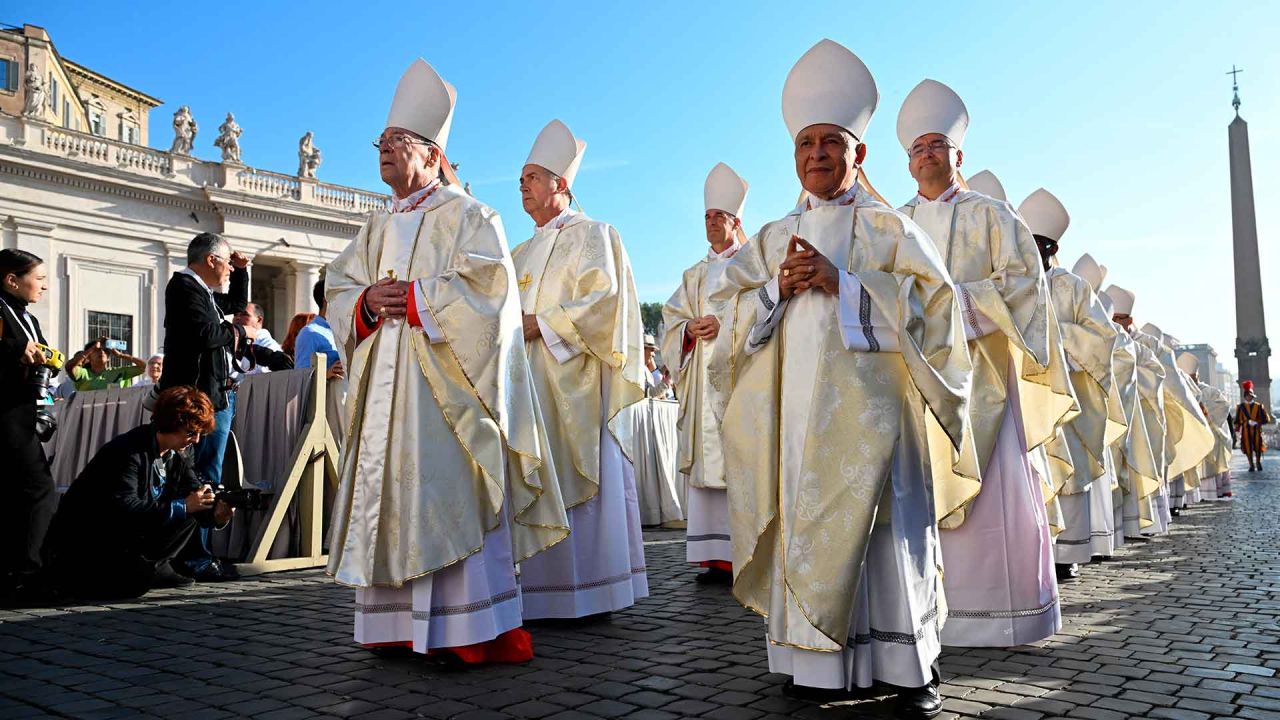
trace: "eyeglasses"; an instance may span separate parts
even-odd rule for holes
[[[913,158],[922,156],[926,153],[942,152],[956,146],[950,141],[943,139],[931,141],[927,143],[913,146],[909,151],[909,156]]]
[[[387,137],[379,137],[372,142],[373,147],[381,152],[384,146],[390,150],[396,150],[403,146],[416,144],[421,145],[432,145],[431,141],[417,139],[404,134],[398,134]]]
[[[219,262],[223,264],[229,264],[231,258],[213,254],[208,256]]]

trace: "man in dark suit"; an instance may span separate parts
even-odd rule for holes
[[[256,329],[227,322],[226,316],[242,311],[248,300],[248,257],[232,250],[228,242],[215,233],[200,233],[189,244],[187,254],[188,266],[172,276],[165,290],[165,364],[157,391],[183,385],[193,386],[208,396],[214,409],[215,428],[196,445],[194,456],[195,470],[205,482],[215,487],[221,485],[222,466],[235,408],[235,387],[232,379],[233,359],[237,353],[244,353],[256,335]],[[208,549],[208,532],[202,529],[183,556],[186,567],[198,581],[217,581],[234,577],[234,571],[221,565]],[[230,287],[226,294],[217,290],[225,286]]]
[[[193,582],[173,570],[169,563],[199,528],[225,527],[234,510],[215,498],[210,486],[201,482],[181,452],[214,429],[214,412],[208,397],[191,386],[176,386],[158,394],[151,422],[116,437],[103,446],[67,490],[54,519],[47,545],[50,556],[51,576],[62,591],[79,598],[136,598],[152,587],[170,587]]]

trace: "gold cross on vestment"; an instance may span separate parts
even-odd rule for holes
[[[522,293],[532,281],[530,273],[526,272],[523,276],[518,282],[518,285]]]

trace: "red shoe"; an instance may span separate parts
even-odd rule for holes
[[[492,640],[476,644],[465,646],[432,649],[428,653],[428,657],[450,654],[466,665],[477,665],[493,663],[505,663],[510,664],[527,662],[533,659],[532,639],[530,634],[521,628],[516,628],[500,635]]]

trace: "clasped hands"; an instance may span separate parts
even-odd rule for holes
[[[707,315],[688,321],[685,326],[685,332],[692,338],[709,342],[714,340],[718,335],[720,324],[717,318],[712,315]]]
[[[382,279],[368,287],[364,295],[364,301],[365,307],[370,314],[385,319],[403,319],[408,313],[409,294],[412,290],[412,283],[388,277]]]
[[[838,296],[840,278],[839,271],[831,262],[804,239],[793,235],[789,244],[786,258],[779,268],[779,295],[782,300],[788,300],[795,294],[811,289],[818,289],[832,296]]]

